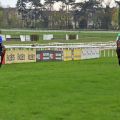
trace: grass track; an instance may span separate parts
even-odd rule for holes
[[[49,32],[50,33],[46,32],[37,32],[33,33],[39,35],[40,39],[39,37],[39,41],[36,42],[38,43],[46,43],[53,42],[68,43],[72,43],[87,42],[100,42],[115,41],[116,39],[116,37],[118,33],[113,33],[115,32],[111,33],[106,31],[107,32],[94,32],[90,31],[92,32],[89,32],[85,31],[87,32],[79,31],[81,32],[76,32],[74,33],[79,35],[79,40],[69,40],[67,41],[65,40],[66,32]],[[1,34],[11,34],[13,36],[18,36],[22,34],[33,34],[32,32],[28,33],[30,32],[15,32],[11,31],[13,32],[4,32]],[[54,38],[56,39],[49,41],[44,41],[43,38],[43,34],[54,34]],[[19,42],[13,41],[11,42],[5,42],[5,44],[15,44],[20,43],[18,44],[23,43],[21,44],[25,43],[29,43],[30,44],[35,42]],[[72,32],[73,33],[68,33],[67,31],[67,34],[75,34]]]
[[[102,58],[100,59],[89,60],[81,61],[59,62],[48,62],[36,63],[18,64],[4,65],[0,71],[0,120],[119,120],[120,118],[120,69],[117,63],[117,58]]]

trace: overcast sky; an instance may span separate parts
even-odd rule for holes
[[[15,7],[17,2],[17,0],[0,0],[0,2],[3,7],[7,7],[7,6],[11,7]],[[111,3],[113,6],[114,1],[113,3],[114,0],[105,0],[106,2],[111,1],[113,2]],[[82,1],[84,0],[76,0],[77,2]],[[120,0],[116,0],[119,1],[120,1]],[[43,1],[44,1],[45,0],[43,0]]]

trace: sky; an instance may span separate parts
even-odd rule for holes
[[[17,0],[0,0],[0,4],[4,7],[9,7],[7,6],[11,7],[15,7],[17,2]],[[113,1],[115,0],[105,0],[105,2],[107,2],[112,1],[111,5],[115,4],[114,3]],[[84,0],[76,0],[76,2],[82,1]],[[120,1],[120,0],[116,0],[119,1]],[[44,1],[45,0],[43,0],[43,1]]]

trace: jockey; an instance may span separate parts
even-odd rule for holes
[[[2,53],[2,49],[3,51],[2,46],[2,37],[0,35],[0,56]]]

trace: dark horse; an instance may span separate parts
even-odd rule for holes
[[[119,66],[120,64],[120,48],[118,48],[116,49],[118,60]]]
[[[118,59],[119,66],[120,64],[120,35],[117,40],[117,47],[116,51]]]
[[[2,62],[4,57],[5,49],[5,48],[2,44],[1,42],[0,45],[0,68],[2,66]]]

